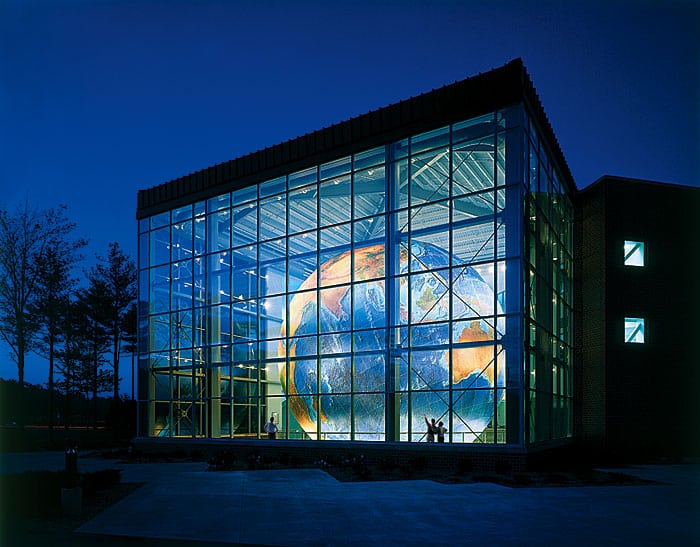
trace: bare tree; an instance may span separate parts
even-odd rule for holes
[[[12,213],[4,209],[0,210],[0,336],[7,343],[11,350],[11,356],[18,366],[18,378],[20,385],[24,385],[26,354],[35,348],[39,326],[32,313],[32,305],[37,297],[37,290],[41,274],[38,265],[46,255],[47,249],[61,241],[65,241],[76,226],[65,217],[66,206],[61,206],[45,210],[32,209],[26,200],[24,205],[19,207]]]

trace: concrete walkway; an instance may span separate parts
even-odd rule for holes
[[[123,468],[123,482],[143,482],[147,484],[79,528],[79,533],[251,544],[300,546],[305,545],[543,545],[552,544],[610,546],[700,545],[700,464],[687,464],[637,467],[624,472],[664,483],[639,486],[513,488],[487,483],[446,485],[428,481],[340,483],[322,471],[309,469],[269,471],[208,472],[204,463],[159,464],[118,464],[105,460],[81,458],[81,470],[102,466]]]

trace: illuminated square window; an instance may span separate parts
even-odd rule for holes
[[[625,339],[625,343],[645,343],[645,320],[642,318],[631,318],[627,317],[624,319]]]
[[[636,241],[624,241],[624,265],[631,266],[643,267],[645,263],[644,243]]]

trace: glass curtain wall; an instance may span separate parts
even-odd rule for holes
[[[551,160],[549,153],[534,124],[530,123],[528,128],[526,198],[525,260],[526,292],[525,298],[526,334],[525,338],[527,425],[525,429],[526,443],[534,443],[573,436],[573,311],[573,205],[556,166]]]
[[[418,442],[426,440],[426,418],[442,422],[451,443],[522,443],[523,416],[522,287],[523,198],[525,119],[521,106],[444,127],[143,219],[140,223],[140,398],[146,405],[145,433],[152,436],[220,437],[258,437],[271,415],[281,428],[277,438],[397,441]],[[549,268],[546,278],[536,263],[531,271],[542,276],[563,304],[552,309],[569,316],[534,333],[549,336],[551,347],[560,358],[558,325],[570,320],[570,292],[558,289],[563,276]],[[540,207],[538,192],[529,193],[528,206]],[[557,260],[570,260],[563,241]],[[546,235],[560,234],[562,220]],[[559,369],[549,379],[563,377]],[[550,228],[555,217],[546,216]]]

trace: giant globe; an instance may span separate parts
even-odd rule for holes
[[[378,244],[347,251],[325,262],[305,280],[290,303],[288,323],[281,326],[281,336],[289,339],[289,372],[282,366],[280,377],[295,419],[311,438],[317,438],[317,423],[319,416],[323,439],[346,438],[351,429],[351,392],[355,392],[354,427],[356,438],[383,440],[385,429],[384,394],[386,390],[386,334],[388,302],[385,281],[386,262],[384,244]],[[450,254],[431,243],[413,241],[409,250],[402,244],[397,268],[399,274],[412,273],[410,282],[406,276],[400,278],[398,300],[394,309],[399,325],[413,325],[410,344],[413,349],[430,347],[439,349],[413,351],[409,360],[407,352],[398,352],[402,357],[397,368],[399,391],[406,392],[411,385],[410,418],[406,396],[401,397],[401,431],[406,433],[410,419],[414,441],[426,430],[423,414],[448,423],[448,389],[452,388],[452,434],[455,442],[473,442],[492,421],[494,406],[494,372],[498,367],[498,383],[503,386],[503,367],[494,365],[494,345],[486,343],[448,350],[450,342],[494,342],[494,323],[481,317],[493,317],[495,301],[492,289],[472,267],[453,269],[450,285]],[[400,329],[399,347],[408,348],[407,329]],[[453,323],[451,332],[444,322],[450,318],[450,304],[453,318],[467,318]],[[321,356],[320,375],[317,367],[316,354]],[[354,288],[350,288],[351,272],[354,272]],[[355,352],[353,381],[353,364],[349,354]],[[353,328],[354,348],[349,333]],[[316,297],[318,283],[322,289]],[[317,343],[317,333],[323,334]]]

